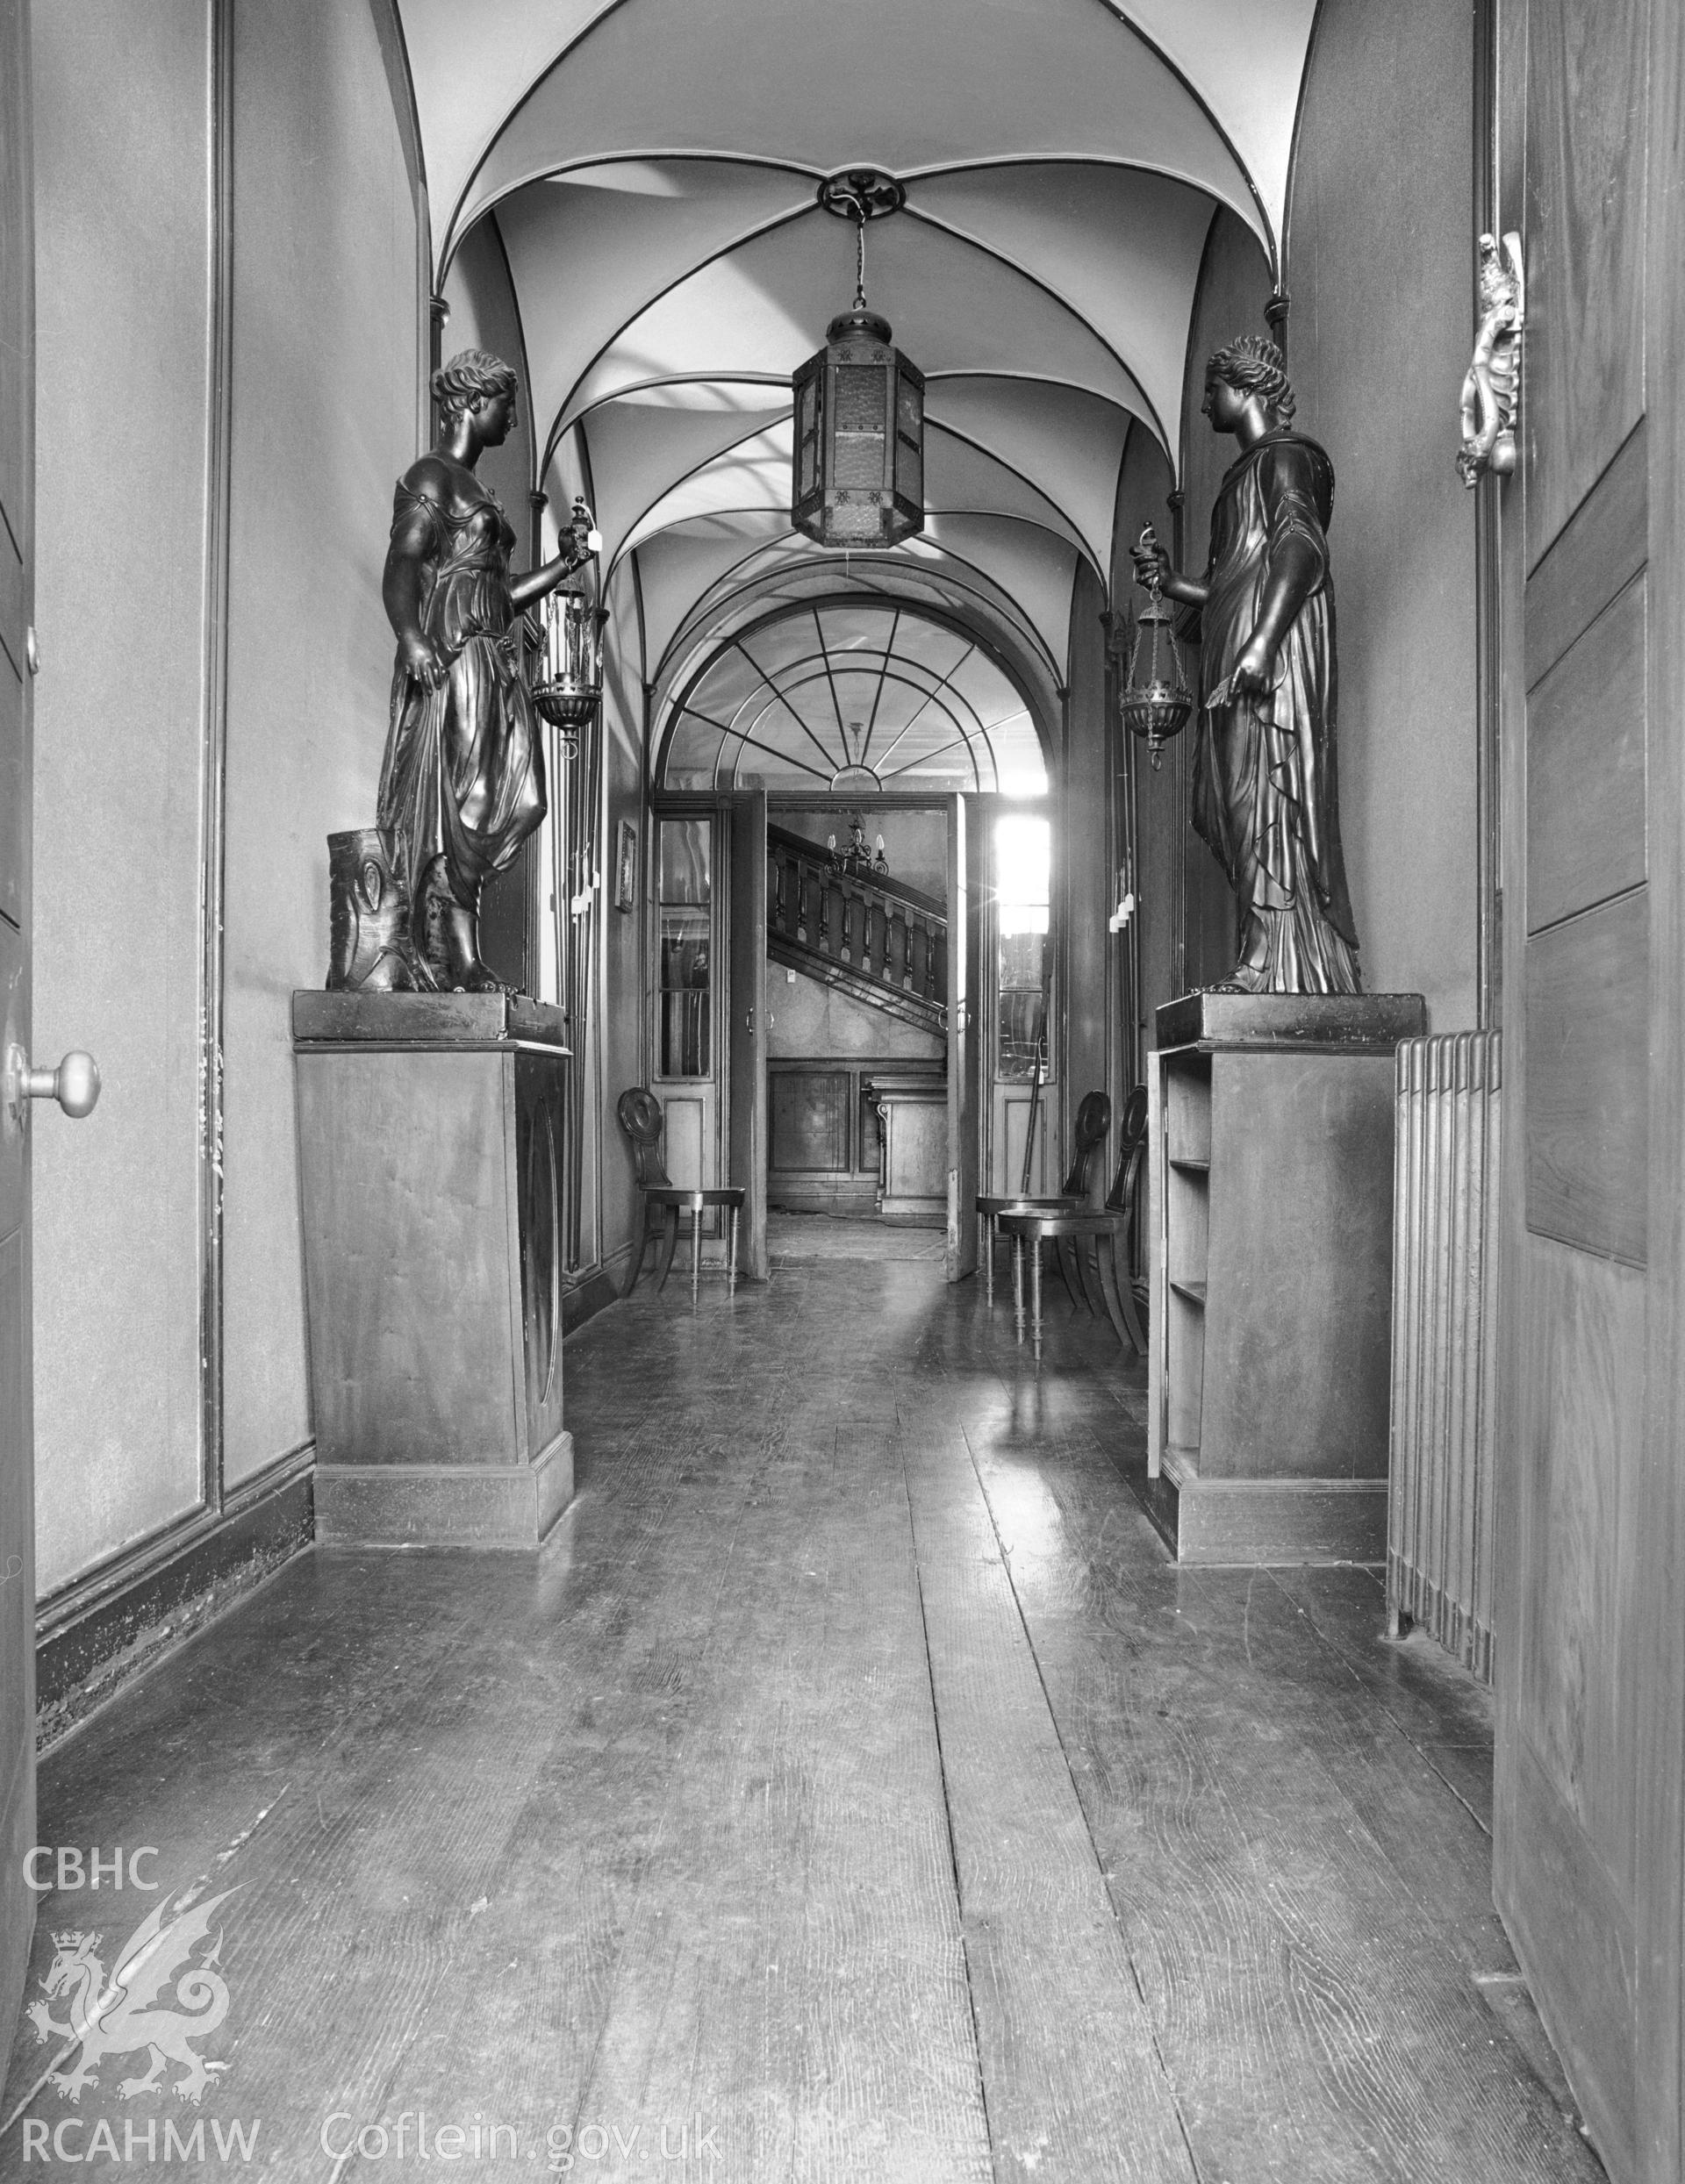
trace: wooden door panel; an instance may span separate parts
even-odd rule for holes
[[[32,233],[29,217],[29,138],[23,90],[30,76],[25,0],[0,0],[0,510],[5,511],[19,548],[26,544],[22,533],[26,505],[32,403],[31,269]]]
[[[1637,2099],[1631,2000],[1635,1939],[1630,1910],[1589,1849],[1582,1826],[1524,1740],[1516,1753],[1515,1820],[1504,1862],[1526,1872],[1526,1887],[1501,1905],[1547,2030],[1581,2101],[1595,2100],[1588,2110],[1597,2147],[1614,2184],[1624,2184],[1635,2174],[1633,2122]]]
[[[4,514],[4,504],[0,504],[0,648],[18,676],[25,670],[25,636],[27,618],[25,610],[25,572],[22,552]]]
[[[1648,550],[1648,434],[1641,418],[1597,483],[1526,581],[1524,607],[1524,680],[1530,691],[1564,654],[1593,619],[1646,565]],[[1588,736],[1595,734],[1595,724],[1588,722]]]
[[[24,877],[26,868],[25,831],[28,815],[25,682],[10,659],[0,655],[0,914],[17,927],[22,924]],[[0,534],[0,556],[6,551],[4,538]]]
[[[1519,1151],[1504,1180],[1502,1478],[1495,1897],[1615,2184],[1677,2184],[1680,1714],[1677,1629],[1661,1650],[1651,1635],[1674,1578],[1649,1543],[1679,1519],[1678,1447],[1657,1471],[1658,1318],[1677,1250],[1652,1155],[1669,1164],[1681,1086],[1660,1060],[1684,966],[1676,888],[1679,691],[1658,675],[1680,607],[1670,537],[1657,563],[1657,509],[1673,505],[1668,448],[1677,430],[1677,342],[1659,357],[1646,300],[1646,262],[1654,250],[1650,39],[1666,18],[1646,0],[1499,0],[1501,222],[1522,216],[1528,285],[1521,473],[1495,494],[1501,512],[1506,1140]],[[1646,1815],[1646,1779],[1667,1785],[1672,1816]],[[1639,2066],[1646,2051],[1670,2054],[1667,2073]]]
[[[1523,1137],[1526,1225],[1531,1231],[1638,1266],[1646,1259],[1648,1214],[1648,891],[1642,888],[1528,940],[1524,960],[1528,1073]]]
[[[1527,564],[1535,566],[1631,431],[1644,410],[1644,263],[1647,6],[1640,0],[1535,0],[1527,13]]]
[[[0,993],[4,999],[4,1045],[29,1046],[29,695],[24,632],[32,613],[32,303],[28,0],[0,0]],[[0,1115],[0,2023],[11,2024],[20,1995],[34,1920],[34,1898],[23,1881],[22,1859],[34,1832],[34,1586],[28,1272],[28,1134]]]
[[[1634,576],[1543,677],[1529,695],[1527,728],[1527,923],[1532,933],[1640,884],[1646,877],[1646,586],[1643,573]]]
[[[1630,1901],[1632,1877],[1635,1713],[1629,1575],[1633,1562],[1645,1394],[1645,1278],[1641,1272],[1542,1241],[1528,1250],[1529,1313],[1524,1332],[1522,1450],[1529,1486],[1523,1549],[1530,1580],[1520,1633],[1518,1721],[1528,1744],[1623,1904]]]

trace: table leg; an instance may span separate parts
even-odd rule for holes
[[[1034,1355],[1038,1364],[1042,1357],[1043,1327],[1042,1239],[1038,1236],[1026,1239],[1026,1247],[1031,1257],[1031,1332]]]
[[[1010,1238],[1015,1340],[1021,1345],[1024,1338],[1023,1255],[1023,1240],[1015,1233]]]
[[[739,1242],[740,1209],[735,1206],[730,1209],[729,1219],[728,1268],[728,1295],[735,1295],[737,1275],[737,1258]]]
[[[986,1304],[992,1309],[993,1300],[993,1274],[994,1227],[993,1216],[982,1213],[979,1217],[979,1248],[985,1268]]]
[[[699,1205],[692,1209],[692,1303],[694,1307],[699,1299],[699,1267],[702,1216],[702,1208]]]
[[[656,1289],[657,1295],[663,1291],[670,1273],[675,1254],[678,1233],[678,1210],[677,1206],[670,1205],[663,1208],[664,1219],[664,1231]]]

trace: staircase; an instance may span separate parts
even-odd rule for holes
[[[771,960],[839,989],[853,999],[939,1035],[946,1030],[948,991],[947,919],[943,901],[886,877],[869,877],[838,870],[824,848],[771,825],[768,828],[768,953]]]

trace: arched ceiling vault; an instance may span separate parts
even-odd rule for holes
[[[476,221],[496,221],[524,334],[540,479],[558,498],[570,480],[590,480],[605,541],[604,581],[625,563],[645,605],[638,678],[656,684],[742,613],[822,589],[923,600],[985,632],[1039,704],[1065,683],[1072,585],[1083,560],[1106,578],[1117,481],[1130,432],[1150,433],[1176,466],[1188,332],[1206,238],[1220,206],[1249,226],[1269,267],[1276,266],[1295,118],[1316,0],[399,0],[422,140],[439,284]],[[826,175],[860,165],[885,169],[907,185],[906,209],[868,231],[868,295],[928,379],[927,530],[887,555],[842,560],[792,534],[789,523],[790,377],[852,294],[854,234],[816,201]]]

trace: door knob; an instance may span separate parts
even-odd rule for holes
[[[56,1069],[32,1069],[22,1049],[14,1047],[8,1055],[7,1078],[8,1102],[15,1118],[20,1121],[25,1099],[51,1098],[57,1101],[64,1113],[71,1119],[84,1119],[96,1107],[101,1087],[100,1073],[92,1056],[76,1049],[66,1055]]]

